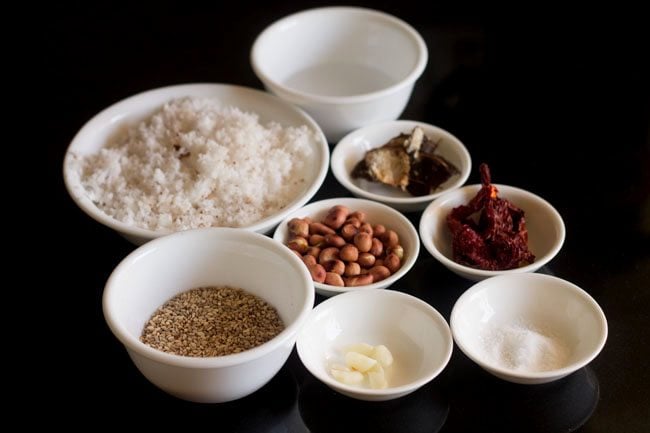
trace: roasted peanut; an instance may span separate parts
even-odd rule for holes
[[[347,241],[351,241],[358,232],[358,229],[352,224],[345,224],[341,229],[340,233],[343,238]]]
[[[318,262],[318,263],[323,264],[332,260],[339,260],[339,249],[334,247],[327,247],[329,248],[322,249],[322,250],[319,255]]]
[[[321,249],[322,248],[313,246],[308,248],[305,254],[308,255],[315,257],[316,259],[319,257],[321,250]]]
[[[340,260],[332,260],[322,264],[326,270],[326,271],[335,273],[339,275],[343,275],[345,270],[345,264]]]
[[[344,286],[344,282],[342,278],[339,274],[331,272],[327,272],[325,276],[324,283],[330,285],[335,286],[342,287]]]
[[[370,234],[372,237],[373,235],[373,230],[372,226],[368,223],[362,223],[360,227],[359,228],[359,232],[362,232]]]
[[[359,219],[355,217],[356,218],[348,218],[345,223],[346,224],[350,224],[354,226],[354,227],[358,229],[361,225],[362,224],[360,220]]]
[[[365,253],[360,253],[357,261],[361,267],[365,268],[369,268],[375,265],[376,260],[375,256],[367,252],[363,252]]]
[[[323,266],[319,264],[309,265],[308,268],[310,273],[313,281],[321,283],[325,281],[326,272]]]
[[[305,238],[301,237],[295,237],[289,241],[288,246],[291,249],[301,254],[305,254],[309,246],[307,241]]]
[[[359,252],[356,246],[351,244],[347,244],[341,248],[339,253],[340,259],[349,262],[354,262],[358,260]]]
[[[324,239],[326,244],[330,246],[339,248],[343,247],[346,243],[345,239],[338,235],[334,234],[327,234]]]
[[[350,213],[348,218],[357,218],[361,223],[365,222],[366,218],[366,213],[362,211],[356,211],[351,213]]]
[[[387,267],[392,273],[394,273],[399,269],[401,265],[401,261],[397,255],[393,253],[392,253],[388,255],[383,259],[383,266]]]
[[[372,245],[372,237],[370,234],[361,232],[354,236],[354,245],[358,248],[359,252],[367,252],[371,249]]]
[[[305,255],[301,257],[302,261],[304,262],[307,267],[317,264],[317,258],[311,255]]]
[[[361,275],[353,277],[350,277],[344,278],[345,285],[348,287],[353,287],[371,284],[373,283],[373,279],[372,275],[368,274],[364,275]]]
[[[397,255],[400,259],[400,260],[403,259],[404,253],[403,247],[402,246],[398,244],[397,246],[391,247],[387,249],[387,254],[389,254],[393,253]]]
[[[385,248],[388,248],[393,247],[399,244],[399,238],[396,232],[392,230],[387,230],[385,234],[383,235],[381,239],[384,244]]]
[[[316,222],[312,222],[309,226],[309,230],[310,234],[317,234],[322,235],[333,234],[336,232],[331,228],[329,227],[324,224]]]
[[[338,205],[331,208],[328,212],[323,222],[326,225],[336,230],[340,228],[344,223],[350,211],[346,206]]]
[[[290,234],[294,236],[298,236],[306,238],[309,236],[309,224],[302,219],[297,218],[293,218],[288,222],[287,226]]]
[[[349,262],[351,263],[347,263],[345,268],[344,275],[350,277],[359,275],[361,271],[361,268],[359,264],[355,262]]]
[[[382,242],[378,239],[376,238],[372,238],[372,242],[371,247],[369,251],[372,254],[377,257],[382,255],[383,251],[383,246]]]
[[[315,234],[313,234],[309,236],[309,244],[312,246],[322,247],[325,243],[325,239],[323,235]]]
[[[391,275],[391,272],[387,267],[383,266],[374,266],[369,270],[369,274],[373,276],[373,282],[377,282],[383,280],[387,278]]]
[[[373,228],[373,235],[378,238],[381,238],[384,234],[386,232],[386,228],[384,225],[380,224],[376,224]]]

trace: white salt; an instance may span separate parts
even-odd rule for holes
[[[481,337],[483,349],[492,362],[503,368],[528,372],[542,372],[561,368],[566,365],[570,354],[569,348],[563,341],[552,334],[526,325],[517,324],[501,327],[493,327]]]

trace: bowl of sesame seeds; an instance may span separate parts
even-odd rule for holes
[[[208,228],[180,232],[154,240],[135,250],[117,266],[107,281],[103,298],[103,312],[109,328],[124,346],[138,370],[151,382],[162,390],[179,398],[195,402],[218,403],[239,399],[253,393],[272,379],[285,363],[295,343],[298,332],[314,305],[314,293],[310,275],[300,260],[286,247],[258,233],[233,228]]]

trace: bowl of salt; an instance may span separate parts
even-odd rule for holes
[[[458,299],[452,311],[450,324],[454,340],[464,354],[486,371],[506,381],[523,384],[538,384],[551,382],[563,378],[588,364],[600,353],[607,339],[608,330],[606,318],[601,308],[589,294],[574,284],[554,276],[532,273],[524,273],[498,276],[481,281],[470,288]]]

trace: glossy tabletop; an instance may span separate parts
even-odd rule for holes
[[[51,255],[60,268],[55,287],[63,287],[55,315],[69,322],[63,343],[69,355],[66,371],[57,374],[68,393],[64,403],[69,415],[82,410],[103,426],[125,426],[133,422],[150,426],[182,426],[228,432],[502,432],[644,432],[650,430],[650,373],[646,363],[650,355],[650,177],[648,36],[642,14],[604,10],[590,18],[563,10],[509,11],[512,17],[459,4],[420,6],[418,2],[355,2],[399,16],[420,32],[429,48],[429,61],[402,118],[428,122],[450,131],[467,146],[475,168],[483,161],[491,166],[494,182],[521,187],[546,199],[560,212],[566,225],[566,242],[557,257],[539,271],[565,278],[587,291],[601,305],[609,323],[609,338],[601,354],[588,366],[558,382],[534,386],[508,384],[484,372],[455,348],[450,363],[440,376],[410,396],[383,403],[360,402],[334,393],[307,372],[294,351],[280,373],[261,390],[239,401],[217,405],[199,405],[178,400],[155,388],[139,373],[105,323],[101,311],[101,292],[111,270],[135,247],[81,212],[65,192],[61,172],[64,151],[77,130],[91,117],[114,102],[141,91],[172,84],[198,82],[230,83],[262,89],[249,64],[249,50],[257,34],[279,17],[323,2],[270,2],[264,5],[246,1],[223,4],[206,2],[123,6],[107,2],[69,11],[60,10],[43,26],[40,59],[51,82],[47,91],[48,114],[40,144],[47,148],[46,189],[56,223],[51,228],[54,244],[63,246]],[[455,301],[472,283],[448,271],[422,248],[416,265],[390,289],[410,293],[433,305],[448,320]],[[314,200],[351,195],[329,174]],[[417,226],[422,212],[405,214]],[[479,182],[474,169],[467,183]]]

